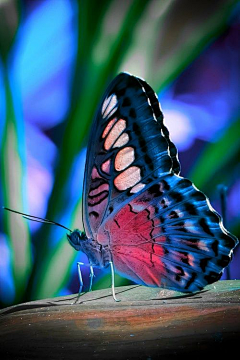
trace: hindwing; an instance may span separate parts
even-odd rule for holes
[[[237,245],[237,239],[223,227],[220,216],[212,209],[206,196],[196,188],[189,180],[173,174],[169,174],[162,177],[120,209],[115,214],[113,220],[107,219],[99,231],[97,239],[99,243],[106,244],[106,238],[109,245],[116,270],[125,277],[143,285],[164,287],[184,292],[192,292],[200,290],[205,286],[220,279],[224,267],[228,265],[232,256],[232,249]]]

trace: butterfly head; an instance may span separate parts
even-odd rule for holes
[[[81,250],[81,246],[83,241],[87,240],[87,236],[86,236],[85,232],[80,231],[77,229],[68,234],[67,233],[67,238],[70,244],[74,249],[78,251]]]

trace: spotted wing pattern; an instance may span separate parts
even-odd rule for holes
[[[168,132],[163,123],[163,117],[156,94],[145,81],[126,73],[120,73],[110,85],[102,99],[93,124],[92,132],[90,136],[85,173],[83,210],[85,230],[88,237],[96,238],[99,228],[105,219],[115,210],[133,197],[150,183],[163,175],[172,172],[179,174],[180,166],[175,145],[170,141]]]

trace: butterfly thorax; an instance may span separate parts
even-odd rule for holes
[[[108,247],[109,246],[103,246],[100,244],[95,240],[87,237],[85,233],[77,229],[67,235],[68,240],[70,244],[75,250],[80,251],[81,251],[87,255],[90,264],[93,265],[98,266],[103,268],[104,267],[108,266],[109,262],[111,259],[110,253]]]

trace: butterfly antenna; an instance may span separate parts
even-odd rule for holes
[[[43,223],[56,225],[61,227],[71,232],[73,231],[63,225],[53,221],[43,218],[42,218],[35,216],[27,214],[14,210],[11,209],[3,206],[2,208],[8,211],[22,215],[25,219],[37,222]]]

